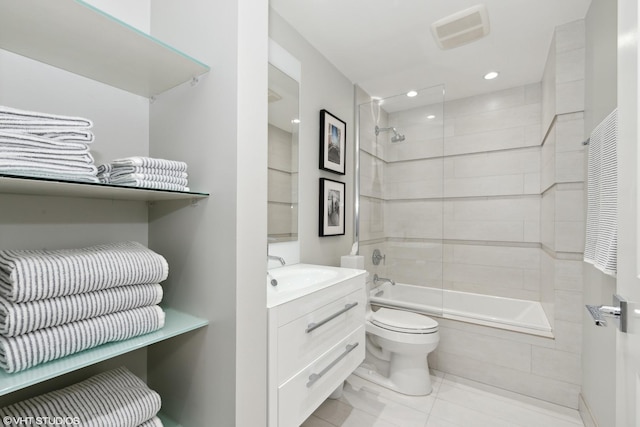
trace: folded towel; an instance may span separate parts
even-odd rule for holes
[[[150,306],[159,304],[163,295],[162,287],[158,284],[124,286],[74,295],[21,303],[14,303],[0,296],[0,334],[7,337],[20,335],[37,330],[73,322],[140,307]]]
[[[150,420],[144,423],[139,425],[138,427],[163,427],[163,423],[162,422],[158,417],[155,417]]]
[[[184,178],[176,177],[172,176],[144,174],[125,174],[123,175],[109,176],[110,182],[116,184],[121,182],[136,181],[147,181],[159,183],[167,183],[185,187],[188,186],[188,179]]]
[[[47,152],[65,154],[68,152],[71,154],[81,154],[90,152],[87,142],[68,140],[63,140],[51,138],[45,136],[23,133],[11,133],[0,130],[0,150],[20,149],[27,148],[39,150],[48,150],[40,152]]]
[[[6,337],[0,336],[0,367],[9,373],[18,372],[46,362],[54,360],[111,342],[125,340],[155,331],[164,326],[164,313],[159,306],[151,306],[128,310],[34,331],[26,334],[13,337]]]
[[[146,425],[147,420],[153,420],[161,406],[161,397],[142,381],[125,368],[120,368],[101,373],[76,384],[16,403],[0,409],[0,417],[34,417],[57,417],[78,419],[80,423],[70,422],[63,425],[78,425],[84,427],[135,427],[141,425],[145,427],[156,426],[162,426],[162,423]]]
[[[182,171],[165,169],[141,167],[125,166],[114,166],[109,164],[107,165],[101,165],[98,169],[99,173],[103,172],[108,173],[113,177],[132,174],[155,175],[167,176],[187,179],[188,175],[186,171]],[[102,166],[108,166],[108,168],[101,169]]]
[[[27,165],[17,166],[14,165],[10,166],[0,164],[0,178],[4,175],[13,177],[38,178],[60,181],[81,182],[85,182],[96,183],[101,182],[95,174],[88,173],[84,171],[61,170],[50,167],[44,168],[40,166],[35,166],[31,164]]]
[[[110,184],[140,188],[155,189],[159,190],[182,191],[190,191],[189,187],[181,185],[173,184],[164,182],[150,181],[141,180],[133,179],[126,179],[115,181],[111,178],[109,181]]]
[[[121,286],[139,284],[153,284],[161,282],[168,277],[168,265],[165,258],[137,242],[121,242],[78,249],[58,250],[8,250],[0,251],[0,294],[12,302],[26,302],[82,293]]]
[[[92,121],[86,118],[70,116],[58,115],[47,113],[22,110],[0,105],[0,128],[7,129],[37,130],[39,128],[52,128],[69,127],[90,129],[93,125]]]
[[[6,150],[0,150],[0,161],[6,162],[19,161],[26,161],[39,164],[50,165],[55,165],[71,167],[85,167],[88,169],[98,171],[94,164],[94,160],[89,152],[81,153],[62,154],[37,152],[28,152],[25,150],[10,150],[12,151]]]
[[[97,169],[98,174],[102,174],[109,173],[113,170],[113,166],[111,164],[107,163],[108,164],[103,164],[98,166]]]
[[[81,142],[88,144],[92,143],[95,138],[94,134],[89,130],[78,128],[36,128],[34,129],[8,129],[3,132],[10,132],[13,134],[21,134],[32,135],[56,141]]]
[[[164,169],[180,171],[187,171],[187,165],[185,162],[145,157],[127,157],[129,158],[116,159],[111,162],[114,167],[121,166],[135,166],[140,167]]]

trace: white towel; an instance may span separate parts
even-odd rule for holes
[[[186,192],[190,190],[188,187],[181,185],[174,184],[162,182],[152,181],[148,181],[133,179],[115,181],[110,179],[109,183],[115,185],[127,186],[139,188],[154,189],[158,190],[181,191]]]
[[[87,152],[83,153],[62,155],[38,152],[29,152],[21,150],[15,150],[11,151],[7,150],[0,150],[0,160],[4,162],[21,161],[26,161],[34,163],[39,163],[45,165],[55,165],[71,167],[81,167],[97,171],[97,169],[94,164],[94,160],[90,153]]]
[[[162,426],[162,423],[147,424],[148,420],[153,420],[161,406],[161,397],[126,368],[122,367],[117,369],[101,373],[76,384],[16,403],[0,409],[0,417],[31,417],[35,421],[35,417],[60,417],[64,420],[70,417],[72,421],[63,425],[77,425],[84,427],[111,427]],[[79,418],[79,423],[75,424],[73,418]]]
[[[23,162],[19,165],[3,165],[0,161],[0,179],[4,176],[28,178],[37,178],[60,181],[98,183],[100,181],[96,175],[82,170],[77,170],[66,168],[61,168],[54,166],[48,167],[44,167],[27,162]]]
[[[588,148],[587,210],[586,233],[584,256],[584,261],[590,263],[606,274],[615,276],[617,269],[617,135],[617,110],[615,110],[592,131]]]
[[[185,162],[147,157],[129,157],[127,158],[117,159],[112,161],[111,163],[114,167],[121,166],[128,166],[152,168],[164,169],[180,171],[187,171],[187,165]]]
[[[67,127],[90,129],[93,125],[92,121],[86,118],[53,114],[49,113],[31,111],[18,109],[0,105],[0,128],[5,129],[13,129],[34,130],[41,128],[54,128]]]
[[[58,250],[8,250],[0,251],[0,293],[11,302],[26,302],[76,294],[127,285],[160,283],[168,277],[168,265],[165,258],[137,242],[121,242],[78,249]]]
[[[162,287],[158,284],[124,286],[80,294],[20,303],[13,303],[0,295],[0,334],[7,337],[20,335],[37,330],[73,322],[140,307],[156,305],[161,302],[163,294]]]
[[[17,372],[54,360],[111,342],[125,340],[161,329],[164,325],[165,314],[159,306],[149,306],[123,311],[43,329],[14,337],[6,337],[0,336],[0,367],[9,373]]]
[[[92,131],[86,129],[64,128],[37,128],[35,129],[7,129],[2,131],[5,133],[31,135],[55,141],[70,142],[81,142],[88,145],[94,141],[95,137]]]
[[[133,174],[128,174],[116,175],[110,174],[109,181],[114,184],[131,182],[140,181],[147,181],[159,183],[166,183],[184,187],[188,186],[188,179],[179,177],[151,174],[139,174],[135,173]]]
[[[39,135],[23,133],[11,133],[0,130],[0,151],[15,149],[22,149],[45,150],[40,152],[58,153],[62,155],[67,154],[80,154],[89,153],[89,147],[86,142],[70,140],[62,140]]]

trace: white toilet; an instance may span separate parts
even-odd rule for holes
[[[367,337],[365,362],[353,372],[358,376],[382,386],[406,395],[427,395],[431,393],[432,388],[427,359],[427,355],[435,349],[439,341],[438,322],[426,316],[397,309],[381,308],[375,312],[371,310],[367,313],[366,332]]]

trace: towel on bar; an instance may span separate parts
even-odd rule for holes
[[[15,149],[27,149],[38,150],[40,152],[47,152],[65,154],[81,154],[89,152],[89,147],[86,142],[68,140],[64,140],[49,138],[45,136],[23,133],[11,133],[0,130],[0,151]]]
[[[159,304],[162,299],[163,293],[162,287],[158,284],[145,284],[125,286],[74,295],[21,303],[13,303],[0,295],[0,335],[11,337],[20,335],[37,330],[122,311]]]
[[[64,419],[72,419],[78,418],[79,423],[74,422],[64,423],[64,425],[78,425],[84,427],[113,427],[162,426],[162,423],[148,424],[149,420],[153,420],[161,407],[161,398],[158,393],[152,390],[141,380],[124,367],[100,373],[76,384],[15,403],[0,409],[0,417],[23,417],[60,417]]]
[[[185,187],[188,186],[188,179],[184,178],[170,176],[145,174],[123,174],[121,175],[115,175],[117,176],[110,175],[109,179],[111,183],[116,184],[123,182],[140,181],[146,181],[160,183],[165,183],[172,184]]]
[[[187,165],[185,162],[145,157],[129,157],[127,158],[118,159],[111,161],[112,167],[125,166],[141,167],[150,168],[165,169],[179,171],[187,171]]]
[[[26,334],[13,337],[6,337],[0,336],[0,367],[9,373],[17,372],[54,360],[111,342],[125,340],[161,329],[164,325],[165,314],[159,306],[150,306],[128,310],[34,331]]]
[[[23,110],[0,105],[0,128],[5,129],[37,130],[39,128],[58,128],[62,127],[67,128],[83,128],[88,129],[93,127],[92,121],[88,119],[80,117],[69,116]]]
[[[121,180],[117,181],[110,180],[109,183],[114,185],[129,186],[139,188],[143,188],[161,190],[179,191],[183,191],[187,192],[190,191],[189,187],[181,185],[174,184],[162,182],[152,181],[148,181],[133,179],[128,179],[126,180]]]
[[[616,109],[593,130],[588,147],[587,207],[586,234],[584,256],[584,261],[592,264],[607,275],[615,276],[617,271],[617,152],[616,148],[618,136]]]
[[[160,283],[168,277],[168,264],[165,258],[137,242],[122,242],[78,249],[56,250],[0,250],[0,294],[12,302],[26,302],[76,294],[127,285]]]
[[[150,420],[145,422],[145,423],[139,425],[138,427],[163,427],[163,423],[162,422],[158,417],[155,417]]]
[[[85,144],[89,144],[93,142],[95,138],[94,134],[90,130],[69,128],[68,129],[60,128],[44,128],[40,129],[8,129],[4,131],[5,133],[9,132],[13,134],[32,135],[56,141],[81,142]]]

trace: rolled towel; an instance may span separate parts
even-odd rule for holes
[[[54,139],[42,136],[25,133],[11,133],[0,130],[0,151],[6,150],[25,149],[39,150],[41,152],[65,154],[69,153],[70,155],[89,153],[89,148],[86,142],[64,140]]]
[[[105,172],[109,172],[111,176],[115,177],[123,175],[135,174],[154,175],[158,175],[174,177],[187,179],[188,175],[186,171],[182,171],[165,169],[141,167],[127,166],[113,166],[109,164],[109,168],[105,168]],[[98,170],[100,173],[100,166]]]
[[[150,306],[159,304],[162,299],[163,293],[162,287],[158,284],[124,286],[91,292],[42,300],[19,303],[13,303],[0,296],[0,334],[6,337],[13,337],[37,330],[73,322],[140,307]]]
[[[146,181],[160,183],[165,183],[172,184],[185,187],[188,186],[188,179],[184,178],[169,176],[153,174],[126,174],[124,175],[115,175],[117,176],[110,175],[109,178],[111,183],[116,184],[123,182],[138,181]]]
[[[129,157],[127,158],[117,159],[112,161],[111,163],[114,167],[121,166],[128,166],[152,168],[165,169],[187,172],[187,164],[184,162],[172,160],[144,157]]]
[[[159,190],[182,191],[190,191],[189,187],[181,185],[174,184],[163,182],[149,181],[133,179],[125,180],[114,181],[113,179],[110,179],[109,183],[115,185],[127,186],[131,187],[153,189]]]
[[[53,114],[49,113],[31,111],[18,109],[0,105],[0,128],[5,129],[12,129],[35,130],[42,128],[58,128],[62,127],[83,128],[88,129],[93,127],[93,122],[86,118]]]
[[[160,283],[168,277],[168,265],[165,258],[137,242],[122,242],[77,249],[55,250],[8,250],[0,251],[0,293],[11,302],[26,302],[76,294],[127,285]]]
[[[125,340],[155,331],[163,327],[165,315],[159,305],[128,310],[39,330],[14,337],[6,337],[0,336],[0,367],[9,373],[17,372],[54,360],[111,342]]]
[[[138,427],[163,427],[163,424],[159,417],[155,417],[150,420],[145,422],[145,423],[139,425]]]
[[[141,380],[124,367],[101,373],[76,384],[16,403],[0,409],[0,416],[5,417],[23,418],[30,417],[60,417],[64,420],[71,418],[70,422],[55,425],[78,425],[84,427],[111,427],[162,426],[162,423],[146,424],[150,421],[154,420],[161,407],[161,399],[157,392],[152,390]]]

